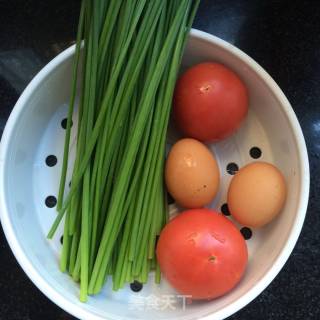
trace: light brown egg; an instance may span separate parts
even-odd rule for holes
[[[254,227],[261,227],[268,223],[278,214],[279,214],[284,205],[286,197],[286,187],[285,180],[282,174],[274,165],[263,162],[256,162],[245,166],[238,171],[231,181],[228,192],[228,206],[231,213],[234,218],[243,225]]]
[[[216,195],[219,185],[220,176],[218,166],[213,154],[204,144],[194,139],[187,138],[178,141],[172,148],[168,156],[165,169],[165,177],[167,188],[169,192],[178,204],[186,208],[199,208],[210,203]]]

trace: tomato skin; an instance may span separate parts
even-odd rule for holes
[[[239,77],[232,71],[222,64],[206,62],[194,66],[187,70],[178,80],[176,85],[173,103],[173,111],[175,122],[185,136],[197,139],[204,142],[214,142],[225,138],[232,134],[240,125],[247,113],[248,107],[248,95],[247,88]]]
[[[193,209],[181,213],[167,224],[160,235],[156,251],[161,270],[165,277],[174,288],[183,295],[191,295],[194,300],[206,299],[209,300],[219,297],[231,290],[240,280],[245,270],[248,258],[247,247],[245,242],[241,234],[235,226],[225,217],[212,210],[206,209]]]

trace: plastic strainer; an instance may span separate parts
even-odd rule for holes
[[[111,291],[110,280],[100,295],[89,298],[88,303],[83,304],[78,301],[79,287],[68,276],[59,272],[58,263],[62,230],[59,229],[53,241],[46,240],[46,234],[56,214],[54,206],[58,188],[64,139],[63,119],[66,117],[70,91],[70,77],[74,47],[68,49],[55,58],[36,76],[23,93],[13,110],[2,137],[0,157],[0,209],[2,225],[9,243],[18,261],[26,273],[44,294],[61,307],[78,318],[89,319],[222,319],[232,314],[244,306],[265,289],[281,269],[291,253],[301,230],[306,212],[309,188],[309,168],[305,142],[298,121],[287,99],[271,77],[255,62],[237,48],[213,36],[196,30],[192,30],[184,57],[183,67],[203,61],[216,61],[224,64],[237,72],[249,88],[250,96],[250,113],[237,133],[227,140],[210,146],[218,157],[222,180],[220,192],[211,206],[220,210],[226,199],[226,192],[231,176],[229,172],[254,160],[262,151],[259,159],[274,163],[285,175],[288,188],[288,196],[285,207],[277,219],[267,226],[258,230],[252,230],[252,237],[247,242],[249,250],[249,263],[244,277],[237,287],[227,295],[210,302],[194,302],[183,306],[183,298],[178,296],[164,279],[160,286],[155,285],[151,276],[148,284],[138,293],[132,291],[129,286],[115,293]],[[76,116],[72,127],[74,133],[77,123]],[[173,215],[177,210],[173,204],[170,211]],[[169,144],[173,142],[174,135],[170,135]],[[73,136],[72,150],[74,149],[75,137]]]

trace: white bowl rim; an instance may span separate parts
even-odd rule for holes
[[[192,29],[190,35],[200,40],[212,43],[231,52],[246,64],[266,83],[280,103],[291,126],[297,146],[298,151],[301,176],[301,186],[299,198],[299,203],[295,220],[285,245],[276,259],[273,265],[255,285],[239,299],[219,310],[213,314],[209,314],[201,318],[204,320],[222,320],[233,314],[245,306],[260,294],[273,280],[282,268],[288,259],[297,241],[302,228],[308,204],[310,179],[308,155],[304,138],[301,128],[294,112],[289,102],[279,87],[266,71],[256,62],[246,54],[231,44],[217,37],[202,31],[196,29]],[[52,301],[67,312],[80,319],[85,319],[100,320],[105,319],[91,313],[80,306],[74,304],[56,291],[46,280],[39,275],[16,238],[5,197],[5,187],[4,183],[5,171],[5,163],[7,152],[11,138],[14,133],[14,129],[16,121],[20,116],[25,104],[42,81],[57,67],[74,53],[75,47],[74,45],[62,52],[45,66],[33,79],[24,91],[18,100],[8,120],[2,136],[0,147],[0,218],[5,235],[10,246],[19,264],[35,285]]]

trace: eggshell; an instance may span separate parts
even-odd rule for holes
[[[220,176],[218,166],[213,154],[204,144],[194,139],[187,138],[178,141],[172,148],[168,156],[165,169],[165,177],[167,188],[169,192],[178,204],[186,208],[199,208],[208,204],[212,201],[218,191]]]
[[[286,197],[286,185],[285,180],[282,174],[274,165],[264,162],[256,162],[245,166],[238,171],[231,181],[228,192],[228,207],[233,217],[239,222],[244,225],[254,227],[261,227],[268,223],[279,214],[284,205]]]

